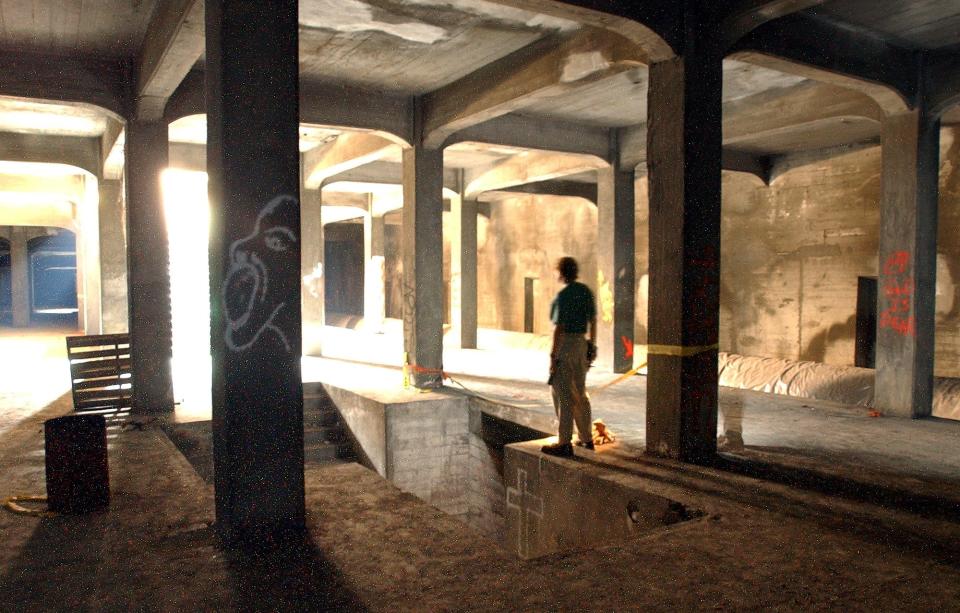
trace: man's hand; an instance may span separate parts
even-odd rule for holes
[[[588,341],[587,348],[587,358],[588,364],[592,366],[597,356],[597,348],[595,342]]]

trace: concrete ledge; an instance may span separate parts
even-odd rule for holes
[[[622,542],[664,526],[702,516],[702,511],[689,508],[682,503],[650,492],[641,477],[616,470],[611,464],[594,461],[595,453],[578,450],[575,458],[557,458],[543,454],[539,449],[547,440],[509,444],[505,449],[505,464],[507,547],[521,558],[528,559],[578,548],[596,548]]]
[[[466,396],[439,391],[422,394],[407,389],[384,395],[355,391],[323,382],[324,389],[339,410],[343,421],[357,445],[361,456],[368,459],[372,469],[398,487],[455,516],[465,515],[468,511],[469,435],[469,406]]]

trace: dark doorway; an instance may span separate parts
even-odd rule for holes
[[[77,266],[75,234],[67,230],[57,230],[55,234],[34,238],[28,241],[30,310],[32,322],[42,325],[53,325],[78,326],[77,274]]]
[[[858,283],[856,317],[855,366],[865,368],[875,368],[876,329],[877,317],[877,285],[878,281],[876,277],[858,277]]]
[[[524,289],[524,333],[534,333],[535,296],[536,278],[526,277]]]
[[[325,225],[324,230],[325,306],[327,313],[363,316],[364,298],[364,227],[361,223],[342,222]]]

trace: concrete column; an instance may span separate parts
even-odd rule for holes
[[[882,194],[880,223],[878,308],[876,350],[876,406],[891,414],[913,417],[930,416],[932,409],[935,322],[936,262],[939,149],[939,122],[926,117],[921,109],[886,118],[882,130]]]
[[[414,384],[420,388],[440,387],[443,383],[439,371],[442,367],[443,284],[442,196],[443,180],[443,152],[439,149],[428,149],[419,144],[403,152],[403,187],[404,199],[402,215],[403,297],[404,350],[410,363],[414,366]]]
[[[320,197],[320,191],[301,189],[301,231],[302,241],[301,256],[302,296],[301,300],[303,339],[303,355],[320,356],[322,351],[322,330],[324,323],[324,289],[323,244]]]
[[[14,327],[29,327],[31,320],[31,308],[29,274],[28,237],[27,232],[22,228],[12,226],[10,238],[11,276],[11,296],[12,322]]]
[[[128,332],[128,323],[126,245],[124,229],[125,218],[122,180],[101,180],[99,184],[99,230],[101,281],[101,306],[103,326],[103,332],[108,334]]]
[[[205,5],[206,39],[207,162],[211,208],[210,255],[211,289],[211,342],[213,362],[213,432],[217,530],[231,542],[261,544],[304,534],[303,405],[301,370],[301,245],[298,80],[298,0],[278,0],[266,3],[208,0]]]
[[[598,228],[597,251],[598,333],[598,362],[618,373],[627,372],[633,368],[635,301],[635,195],[634,190],[635,172],[617,170],[618,160],[614,159],[614,166],[598,171]]]
[[[648,161],[650,204],[650,243],[649,310],[649,354],[646,425],[647,453],[693,462],[706,461],[716,453],[717,422],[720,253],[721,119],[722,56],[695,47],[704,38],[691,33],[684,56],[651,65],[648,99]]]
[[[168,237],[163,208],[160,174],[167,164],[168,135],[166,122],[145,122],[133,120],[128,122],[126,129],[125,155],[126,199],[128,205],[127,224],[128,318],[130,331],[133,390],[132,407],[134,412],[145,413],[171,411],[174,405],[171,372],[172,342]]]
[[[461,348],[477,348],[477,202],[473,200],[465,200],[461,197],[452,199],[451,206],[453,225],[451,252],[451,304],[452,326],[459,334]]]
[[[385,254],[384,219],[382,215],[375,215],[372,201],[368,213],[364,219],[364,247],[366,268],[365,272],[364,315],[364,321],[370,331],[381,332],[385,317]]]

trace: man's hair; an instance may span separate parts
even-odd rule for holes
[[[575,281],[578,277],[579,269],[578,264],[574,258],[568,256],[560,258],[557,264],[557,270],[567,283]]]

